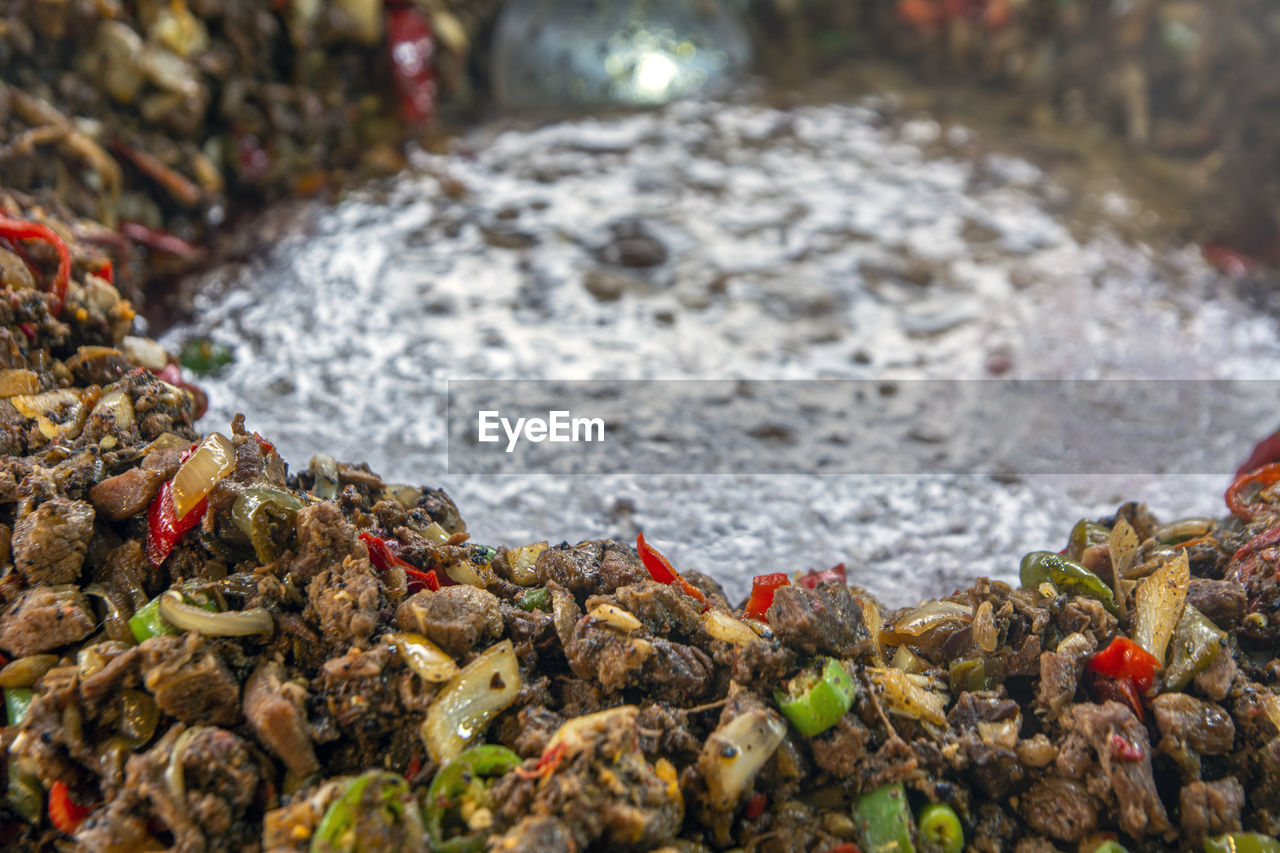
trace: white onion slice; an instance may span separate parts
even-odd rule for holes
[[[176,517],[181,520],[211,491],[216,484],[234,469],[235,459],[234,447],[229,439],[218,433],[211,433],[199,445],[192,455],[179,469],[172,481],[172,498]]]
[[[747,624],[726,612],[717,608],[713,608],[701,615],[701,622],[704,629],[713,638],[735,645],[744,646],[760,640],[760,636]]]
[[[161,597],[158,607],[160,616],[168,623],[181,630],[189,630],[206,635],[219,636],[244,636],[256,634],[271,634],[274,630],[274,622],[270,613],[261,607],[240,611],[214,612],[205,610],[186,604],[179,593],[169,591]]]
[[[460,671],[438,694],[429,708],[419,733],[433,761],[442,762],[456,758],[471,741],[485,730],[491,720],[514,702],[521,686],[518,663],[512,642],[506,639],[488,649]]]
[[[409,632],[391,632],[384,635],[383,640],[393,646],[406,663],[413,671],[427,682],[436,683],[448,681],[459,673],[459,668],[454,659],[423,635]]]
[[[740,715],[719,726],[708,738],[702,750],[698,763],[706,778],[711,808],[720,811],[730,811],[755,775],[779,747],[786,733],[786,725],[776,713],[764,708],[756,708]]]

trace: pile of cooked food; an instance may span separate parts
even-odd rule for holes
[[[1072,527],[1064,547],[1027,555],[1017,588],[991,579],[915,607],[889,611],[848,581],[844,568],[760,574],[747,601],[734,605],[710,576],[674,567],[646,540],[491,546],[472,543],[453,503],[440,491],[388,482],[365,467],[319,456],[292,472],[269,441],[236,418],[224,432],[198,433],[201,396],[157,343],[134,334],[133,310],[112,285],[112,266],[39,211],[0,200],[0,644],[5,711],[0,842],[6,849],[392,851],[710,850],[941,851],[1280,851],[1280,441],[1263,441],[1227,492],[1228,518],[1159,522],[1139,504]]]

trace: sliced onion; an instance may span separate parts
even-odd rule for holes
[[[537,543],[506,550],[506,557],[507,563],[510,569],[511,580],[515,583],[524,586],[535,585],[538,581],[536,566],[538,556],[550,546],[547,541]]]
[[[165,781],[174,804],[181,814],[186,815],[187,811],[185,777],[182,758],[188,745],[194,736],[213,727],[206,726],[192,726],[179,733],[172,747],[168,764],[164,774]]]
[[[235,450],[231,441],[219,433],[211,433],[201,442],[193,453],[180,467],[172,480],[172,498],[176,517],[181,520],[210,492],[219,481],[231,473],[235,464]]]
[[[580,751],[591,743],[589,733],[606,731],[615,728],[628,728],[634,730],[639,710],[636,705],[624,705],[571,718],[565,721],[547,743],[543,751],[544,755],[550,754],[563,744],[563,752],[570,756]]]
[[[135,411],[130,396],[121,389],[113,388],[102,395],[92,412],[93,417],[110,418],[117,429],[126,429],[134,423],[135,417]]]
[[[1134,593],[1135,605],[1133,640],[1154,656],[1163,664],[1173,630],[1182,615],[1190,580],[1189,564],[1186,551],[1182,550],[1177,557],[1169,560],[1139,584]]]
[[[133,635],[127,624],[129,616],[122,612],[112,593],[99,584],[95,583],[86,588],[84,592],[86,596],[94,596],[103,601],[105,608],[103,626],[111,640],[129,643],[135,642]]]
[[[221,636],[244,636],[256,634],[271,634],[274,630],[274,621],[268,610],[258,607],[242,611],[210,612],[190,605],[184,602],[180,593],[169,591],[162,596],[159,603],[159,614],[168,623],[181,630],[191,630],[204,635]]]
[[[981,603],[974,615],[972,634],[975,642],[985,653],[991,653],[995,651],[998,641],[998,633],[994,619],[993,604],[987,599]]]
[[[33,685],[58,663],[58,656],[53,654],[38,654],[15,659],[4,666],[0,671],[0,688],[27,688]]]
[[[1117,606],[1122,612],[1126,609],[1129,583],[1127,579],[1140,549],[1140,544],[1136,531],[1126,519],[1119,518],[1108,536],[1107,548],[1112,568],[1114,597]]]
[[[420,735],[432,759],[441,762],[456,758],[470,741],[483,732],[493,718],[514,703],[521,685],[518,663],[512,642],[506,639],[488,649],[460,671],[438,694],[429,708],[420,729]]]
[[[162,371],[167,365],[169,357],[167,351],[157,342],[149,338],[130,336],[125,336],[121,343],[123,351],[136,363],[154,372]]]
[[[1008,749],[1014,749],[1018,742],[1021,726],[1021,715],[1016,715],[1015,717],[996,722],[978,721],[976,727],[979,736],[984,743],[998,746]]]
[[[39,389],[39,381],[35,372],[27,369],[6,369],[0,371],[0,398],[9,398],[20,395],[35,395]]]
[[[425,681],[433,683],[445,682],[456,676],[460,670],[454,659],[423,635],[410,632],[391,632],[383,636],[383,641],[392,645],[409,667]]]
[[[927,644],[934,633],[959,630],[972,621],[973,613],[971,607],[950,601],[931,601],[918,607],[900,614],[886,624],[880,633],[880,642],[886,645],[900,645],[906,642]]]
[[[760,640],[760,636],[755,633],[747,623],[718,608],[713,608],[701,615],[701,622],[704,629],[709,635],[715,639],[735,645],[744,646]]]
[[[639,630],[643,627],[639,619],[628,611],[611,603],[601,603],[591,610],[588,617],[625,633],[629,633]]]
[[[47,439],[53,440],[65,435],[70,438],[77,437],[83,425],[85,412],[79,392],[71,389],[58,389],[34,395],[17,395],[10,399],[15,408],[24,416],[36,420],[40,431]]]
[[[932,682],[924,676],[914,676],[893,668],[876,668],[868,667],[864,671],[868,681],[879,698],[883,700],[889,713],[914,719],[919,719],[940,726],[947,726],[945,713],[948,696],[925,687]]]
[[[712,808],[719,811],[729,811],[735,806],[740,796],[760,769],[776,751],[786,734],[786,725],[778,714],[764,708],[756,708],[739,715],[718,727],[708,738],[703,747],[698,763],[705,776]]]
[[[340,477],[337,463],[334,457],[324,454],[317,454],[311,458],[309,468],[314,480],[312,490],[317,497],[326,500],[335,500],[341,491]]]
[[[107,640],[83,647],[77,653],[77,665],[80,678],[85,679],[102,670],[109,662],[120,654],[128,650],[129,644],[113,640]]]

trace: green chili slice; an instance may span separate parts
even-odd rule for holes
[[[881,787],[860,797],[854,808],[853,816],[861,837],[863,853],[915,853],[915,847],[912,841],[912,818],[903,784],[899,782]]]
[[[5,688],[3,692],[6,712],[7,725],[14,726],[21,725],[28,716],[33,698],[33,691],[29,688]]]
[[[1204,853],[1280,853],[1280,840],[1260,833],[1232,832],[1206,839],[1204,843]]]
[[[128,622],[129,627],[135,639],[140,643],[151,637],[179,633],[177,629],[162,618],[159,612],[160,598],[166,593],[162,593],[135,612]],[[184,593],[184,603],[212,612],[218,612],[217,604],[207,596],[199,595],[189,595]]]
[[[1020,567],[1020,580],[1023,588],[1032,589],[1047,581],[1063,592],[1084,595],[1098,599],[1111,614],[1120,615],[1111,588],[1096,575],[1078,562],[1063,555],[1047,551],[1030,552],[1022,559]]]
[[[310,853],[355,853],[369,848],[363,843],[364,837],[375,838],[385,844],[386,829],[401,827],[406,846],[415,846],[421,843],[422,829],[421,820],[407,781],[394,772],[373,770],[352,779],[325,813],[312,839]]]
[[[522,759],[510,749],[497,745],[480,745],[465,750],[455,759],[445,764],[436,774],[428,788],[424,813],[426,829],[432,850],[442,853],[464,853],[482,850],[485,845],[485,833],[455,835],[445,840],[446,822],[464,801],[483,802],[488,783],[522,764]]]
[[[832,727],[850,708],[856,693],[856,684],[838,660],[828,658],[817,667],[806,670],[788,682],[786,691],[776,690],[773,696],[781,712],[802,735],[812,737]]]
[[[1106,545],[1111,531],[1103,525],[1082,518],[1076,524],[1069,535],[1066,556],[1074,560],[1080,560],[1086,550],[1090,547],[1098,545]]]
[[[918,830],[922,848],[929,853],[961,853],[964,849],[964,833],[962,824],[955,810],[947,803],[931,803],[920,810],[917,820]]]
[[[1114,840],[1107,840],[1093,848],[1092,853],[1129,853],[1128,849]]]
[[[521,609],[527,611],[532,611],[536,609],[551,610],[551,598],[549,590],[544,587],[527,590],[517,602],[517,606]]]
[[[286,490],[264,486],[250,487],[239,495],[233,505],[231,516],[234,523],[250,540],[258,560],[262,564],[270,563],[277,559],[293,537],[296,526],[297,511],[305,506],[305,501],[300,497]]]

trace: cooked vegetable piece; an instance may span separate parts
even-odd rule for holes
[[[255,486],[247,489],[238,496],[232,507],[231,517],[233,522],[250,540],[259,563],[266,564],[275,561],[292,538],[295,529],[297,513],[305,504],[304,500],[291,492],[279,488],[264,486]]]
[[[1063,592],[1084,595],[1098,599],[1114,616],[1119,614],[1112,591],[1097,575],[1076,561],[1062,555],[1047,551],[1038,551],[1027,554],[1022,560],[1020,568],[1020,582],[1025,589],[1035,589],[1047,581]]]
[[[1107,839],[1100,844],[1093,848],[1092,853],[1130,853],[1124,846],[1113,840]]]
[[[705,774],[711,807],[720,811],[732,810],[757,773],[778,748],[786,734],[786,726],[776,714],[764,708],[755,708],[739,715],[720,725],[705,741],[699,760],[699,766]]]
[[[949,685],[953,693],[981,691],[995,689],[1000,681],[995,663],[983,657],[960,659],[949,664]]]
[[[1098,652],[1091,658],[1089,666],[1092,671],[1111,678],[1129,682],[1143,692],[1153,684],[1155,670],[1161,667],[1159,660],[1133,641],[1118,635],[1106,648]]]
[[[178,629],[163,618],[160,609],[161,601],[166,593],[162,593],[134,613],[128,623],[134,638],[140,643],[151,637],[179,633]],[[186,597],[186,604],[211,612],[217,612],[217,604],[203,595],[193,597]]]
[[[711,637],[738,646],[748,645],[760,640],[761,636],[745,622],[718,608],[713,608],[702,614],[700,620],[703,627]]]
[[[1141,582],[1134,592],[1135,605],[1134,626],[1131,632],[1133,639],[1162,664],[1175,626],[1181,617],[1187,594],[1190,576],[1188,559],[1184,550],[1175,558],[1166,562],[1151,575]]]
[[[1204,848],[1205,853],[1280,853],[1280,840],[1259,833],[1239,832],[1233,832],[1205,839]]]
[[[49,792],[48,811],[51,823],[61,832],[67,835],[72,835],[90,812],[90,808],[76,803],[71,800],[66,783],[58,779],[52,785]]]
[[[158,612],[161,619],[176,628],[211,636],[247,636],[257,634],[271,634],[274,630],[274,620],[268,611],[260,607],[239,611],[218,612],[216,608],[194,606],[185,602],[183,595],[173,590],[163,593],[159,598]]]
[[[1072,529],[1068,539],[1068,543],[1065,554],[1070,559],[1080,561],[1086,549],[1093,546],[1106,544],[1110,533],[1109,529],[1103,525],[1086,519],[1080,519]]]
[[[466,749],[455,759],[444,764],[436,774],[427,791],[424,815],[427,834],[433,850],[454,853],[470,849],[484,849],[485,831],[470,832],[469,816],[474,823],[477,809],[487,808],[485,794],[491,781],[520,766],[523,760],[513,751],[500,745],[481,745]],[[455,837],[446,839],[446,833]]]
[[[787,683],[785,692],[780,690],[774,692],[775,701],[783,714],[798,731],[807,737],[812,737],[832,727],[851,707],[856,694],[856,684],[838,660],[827,658],[796,676]]]
[[[21,240],[36,239],[45,241],[53,245],[58,255],[59,261],[52,289],[55,298],[50,313],[55,317],[59,316],[64,306],[68,285],[70,280],[71,262],[69,250],[64,240],[51,228],[42,224],[0,215],[0,237],[11,240]]]
[[[43,789],[36,774],[19,762],[11,758],[8,763],[8,786],[7,801],[10,807],[27,822],[31,824],[39,824],[43,807]]]
[[[172,481],[165,481],[148,509],[148,525],[147,552],[152,565],[160,567],[184,535],[199,524],[207,509],[207,499],[201,499],[185,516],[179,516],[174,505],[172,495]]]
[[[946,726],[946,697],[917,682],[930,683],[924,676],[912,675],[893,668],[878,668],[868,667],[863,671],[871,686],[883,700],[889,713],[914,719],[920,719],[937,726]]]
[[[1205,670],[1216,658],[1226,640],[1226,634],[1195,608],[1188,604],[1174,630],[1172,638],[1172,656],[1169,665],[1164,674],[1164,685],[1167,690],[1181,690],[1197,675]]]
[[[185,460],[171,481],[171,491],[174,514],[177,519],[183,519],[203,501],[216,484],[235,468],[235,451],[231,441],[217,432],[208,435]]]
[[[1274,505],[1263,501],[1246,501],[1243,494],[1254,485],[1259,486],[1259,491],[1271,488],[1280,478],[1280,462],[1272,462],[1238,476],[1225,493],[1225,501],[1232,514],[1246,522],[1253,521],[1264,513],[1272,511]],[[1253,496],[1257,497],[1256,491]]]
[[[312,838],[310,849],[312,853],[353,853],[363,849],[362,836],[380,837],[393,828],[400,830],[404,846],[412,848],[421,844],[423,833],[421,817],[406,780],[398,774],[387,771],[372,770],[353,779],[326,811]]]
[[[518,664],[512,642],[505,640],[488,649],[460,671],[437,695],[429,708],[421,729],[422,738],[433,760],[440,761],[450,760],[460,754],[467,744],[481,733],[494,717],[514,702],[521,686]]]
[[[29,712],[31,703],[34,697],[33,691],[29,688],[12,687],[14,688],[4,688],[4,696],[7,724],[11,726],[21,725],[25,720]]]
[[[458,674],[459,669],[453,658],[421,634],[406,632],[393,632],[385,635],[384,640],[392,644],[405,662],[413,671],[426,681],[434,683],[447,681]]]
[[[551,598],[550,593],[544,586],[526,591],[517,602],[517,606],[521,609],[527,611],[532,611],[538,609],[549,611],[551,610]]]
[[[853,814],[864,853],[915,853],[915,846],[912,839],[913,821],[903,784],[899,782],[887,785],[862,795],[854,807]]]
[[[653,580],[665,584],[677,584],[684,592],[703,604],[704,610],[709,607],[709,603],[704,593],[684,579],[666,558],[644,540],[643,533],[638,533],[636,547],[643,563]]]
[[[760,575],[753,578],[751,594],[744,608],[743,615],[747,617],[767,622],[766,612],[772,604],[776,590],[781,587],[789,585],[791,581],[789,576],[784,572]]]
[[[806,588],[812,589],[821,583],[832,583],[847,584],[847,574],[845,564],[841,563],[829,569],[819,571],[810,569],[806,574],[798,576],[798,582]]]
[[[924,853],[961,853],[964,849],[964,830],[958,815],[952,807],[945,803],[931,803],[921,808],[917,820],[917,824],[921,846]]]

